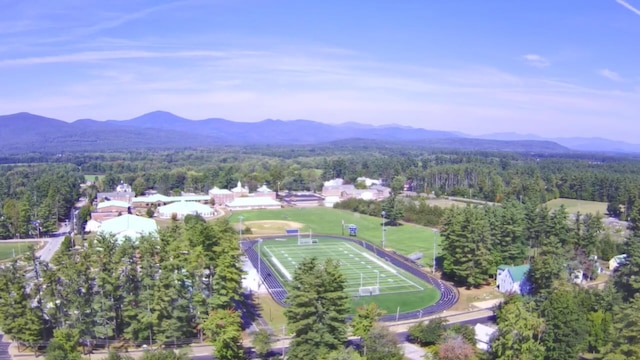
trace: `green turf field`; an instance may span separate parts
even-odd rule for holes
[[[302,232],[310,232],[320,234],[343,235],[342,220],[346,224],[354,224],[358,226],[358,239],[362,239],[381,247],[382,231],[382,219],[338,209],[318,207],[316,208],[289,208],[274,210],[265,210],[243,211],[234,212],[230,217],[230,221],[235,224],[239,221],[238,216],[243,216],[243,222],[263,220],[288,221],[297,222],[303,224]],[[409,224],[398,226],[385,226],[386,232],[386,248],[407,255],[417,252],[423,253],[422,263],[428,266],[432,265],[434,242],[434,233],[430,228]],[[344,234],[349,234],[346,228]],[[441,239],[438,237],[438,246]]]
[[[37,243],[28,242],[22,243],[17,243],[13,242],[9,243],[4,243],[0,241],[0,261],[1,261],[13,258],[14,251],[16,256],[20,255],[27,252],[29,244],[37,245]]]
[[[606,213],[607,203],[603,202],[588,201],[582,200],[568,199],[560,198],[549,201],[545,205],[551,210],[559,209],[561,205],[564,205],[568,213],[577,213],[578,211],[582,214],[599,212],[602,216]]]
[[[399,305],[401,312],[415,310],[435,303],[439,295],[438,291],[422,281],[386,262],[367,250],[355,244],[345,241],[312,236],[317,243],[305,245],[298,245],[298,238],[292,238],[263,241],[259,247],[263,259],[267,261],[274,272],[284,284],[291,280],[297,266],[303,259],[314,256],[321,260],[330,258],[340,260],[341,269],[347,280],[346,292],[352,295],[352,306],[354,311],[357,306],[371,302],[375,302],[381,308],[389,313],[395,313]]]

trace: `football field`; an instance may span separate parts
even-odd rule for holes
[[[355,244],[345,241],[320,237],[317,243],[300,245],[297,238],[292,238],[263,241],[259,246],[262,258],[268,262],[283,284],[292,280],[297,265],[305,258],[315,257],[322,261],[329,258],[339,260],[341,271],[347,279],[347,287],[346,291],[354,296],[384,295],[400,293],[417,292],[422,292],[428,285],[424,283],[363,248]]]

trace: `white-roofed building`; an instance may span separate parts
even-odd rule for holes
[[[259,197],[268,197],[275,200],[276,198],[276,193],[272,190],[267,187],[265,183],[262,186],[258,188],[254,194],[254,196]]]
[[[132,205],[137,208],[141,208],[148,207],[154,204],[158,206],[162,206],[170,203],[179,202],[191,202],[208,203],[210,199],[209,195],[196,195],[174,196],[169,197],[161,194],[156,194],[149,196],[137,197],[132,200]]]
[[[248,187],[242,187],[242,185],[240,181],[238,181],[237,186],[231,190],[234,195],[234,197],[238,197],[247,196],[249,195],[249,191]]]
[[[85,232],[88,232],[93,233],[99,231],[99,230],[101,226],[101,222],[98,221],[93,219],[90,219],[85,225]]]
[[[234,198],[234,193],[229,190],[225,189],[221,189],[217,187],[213,188],[209,190],[209,195],[214,201],[216,205],[223,205],[228,202],[233,200]]]
[[[498,330],[482,324],[476,324],[474,328],[475,334],[476,343],[476,347],[482,350],[487,351],[489,350],[491,342]]]
[[[214,209],[206,205],[196,202],[190,202],[183,201],[179,202],[175,202],[168,205],[162,206],[157,209],[160,218],[171,218],[174,213],[180,219],[184,218],[187,215],[195,215],[197,214],[205,218],[209,217],[213,217],[215,213]]]
[[[278,209],[282,207],[281,203],[275,200],[268,197],[250,196],[252,197],[239,197],[231,201],[226,204],[227,208],[233,211],[236,210],[242,210],[265,209]]]
[[[158,227],[155,221],[151,219],[133,215],[128,214],[104,221],[97,233],[111,234],[115,235],[117,240],[121,242],[125,237],[129,237],[134,240],[143,235],[152,235],[157,233]]]
[[[125,213],[128,212],[129,206],[127,202],[115,200],[108,201],[104,201],[97,204],[97,212],[121,212]]]

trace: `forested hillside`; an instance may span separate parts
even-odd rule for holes
[[[110,191],[121,181],[131,184],[137,195],[150,188],[167,195],[175,191],[204,193],[214,186],[232,189],[240,180],[253,191],[265,182],[275,190],[303,190],[320,191],[324,180],[341,177],[352,183],[358,177],[382,178],[390,184],[404,184],[406,180],[412,180],[412,190],[429,194],[466,197],[500,203],[510,200],[526,203],[540,204],[558,197],[611,203],[611,213],[626,218],[624,211],[633,207],[640,193],[640,163],[636,158],[599,155],[548,155],[499,152],[424,151],[407,146],[373,148],[369,143],[330,147],[292,146],[286,147],[227,147],[216,150],[72,154],[57,156],[29,155],[1,158],[3,163],[18,163],[22,165],[4,165],[0,183],[1,220],[0,235],[7,238],[16,233],[27,237],[31,232],[25,226],[33,219],[51,224],[54,218],[48,214],[55,212],[58,220],[65,218],[83,179],[81,175],[100,175],[99,181],[84,190],[89,197],[99,191]],[[404,219],[425,225],[438,225],[443,211],[417,202],[405,204]],[[351,204],[342,205],[359,212],[378,212],[375,206]]]

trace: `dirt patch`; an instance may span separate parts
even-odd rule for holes
[[[253,233],[257,235],[272,234],[285,234],[287,229],[300,229],[305,225],[297,222],[290,221],[268,220],[263,220],[261,221],[251,221],[245,222],[246,226],[250,227]]]
[[[458,288],[460,294],[458,303],[457,303],[449,310],[456,311],[460,311],[477,310],[479,306],[474,306],[474,303],[481,303],[486,302],[489,300],[500,299],[505,296],[499,292],[492,286],[486,286],[476,289],[472,289]]]

